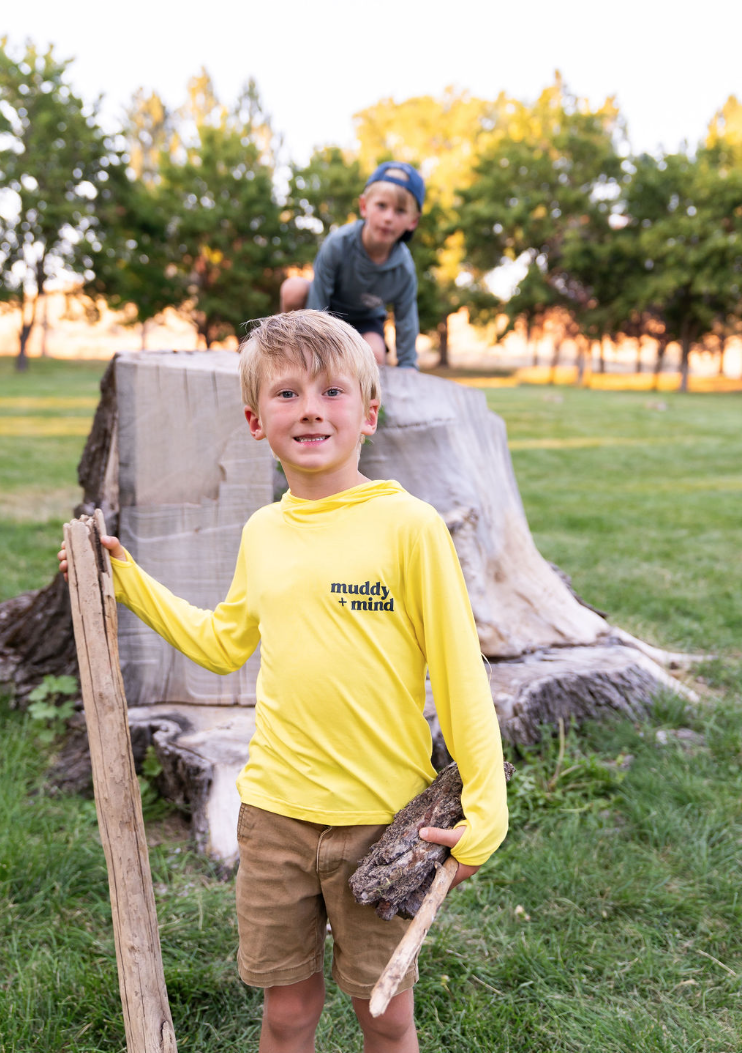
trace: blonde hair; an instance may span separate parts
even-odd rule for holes
[[[260,388],[263,381],[284,364],[291,363],[309,371],[310,377],[344,368],[359,381],[364,410],[367,414],[371,400],[380,398],[379,370],[371,348],[357,331],[345,322],[325,312],[304,309],[259,319],[241,344],[239,367],[243,403],[257,413]]]

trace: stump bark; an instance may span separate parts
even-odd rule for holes
[[[437,378],[389,368],[382,377],[385,418],[372,442],[363,447],[361,469],[372,478],[395,478],[412,493],[434,505],[447,523],[463,568],[504,738],[516,743],[536,741],[541,725],[572,717],[582,721],[616,711],[636,717],[645,714],[656,692],[669,689],[694,697],[671,673],[682,657],[655,650],[623,633],[571,590],[568,578],[541,558],[531,538],[512,469],[504,423],[487,409],[484,393]],[[266,444],[250,440],[241,409],[236,354],[225,352],[160,353],[124,353],[113,362],[102,382],[102,397],[80,467],[84,512],[103,507],[122,540],[144,567],[176,592],[201,607],[214,607],[228,591],[244,520],[274,495],[274,463]],[[123,609],[119,633],[122,670],[136,735],[154,745],[163,766],[162,784],[167,793],[192,808],[199,845],[226,862],[237,857],[234,824],[239,805],[232,775],[247,758],[259,654],[239,672],[222,678],[191,663]],[[67,589],[58,574],[48,589],[0,604],[0,678],[14,679],[20,703],[45,674],[76,672]],[[431,701],[428,709],[437,767],[447,761]],[[234,719],[236,732],[223,730]]]

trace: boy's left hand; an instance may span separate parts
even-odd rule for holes
[[[447,829],[432,827],[422,827],[419,832],[419,836],[426,841],[447,846],[453,849],[463,835],[465,827],[460,827],[453,829]],[[458,868],[451,886],[453,888],[476,873],[480,869],[479,866],[468,866],[458,862]]]

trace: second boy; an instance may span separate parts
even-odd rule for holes
[[[281,311],[289,311],[306,307],[319,310],[327,309],[354,327],[371,347],[378,364],[385,364],[387,351],[384,335],[387,305],[393,305],[397,364],[402,367],[416,367],[415,343],[419,331],[417,307],[417,277],[411,254],[405,243],[417,227],[425,196],[424,181],[413,167],[404,163],[384,162],[371,175],[359,200],[360,220],[345,225],[330,234],[324,242],[314,262],[314,278],[312,282],[300,277],[287,278],[281,289]]]

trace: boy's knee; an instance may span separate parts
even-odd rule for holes
[[[394,997],[391,1001],[386,1011],[379,1017],[371,1016],[369,1008],[369,1000],[357,998],[353,998],[353,1007],[364,1035],[378,1038],[391,1043],[398,1043],[414,1030],[414,997],[412,988]]]
[[[303,309],[306,305],[310,286],[309,280],[296,276],[285,279],[281,286],[280,293],[280,309],[282,313],[289,311]]]
[[[386,347],[384,339],[381,335],[373,331],[362,333],[363,338],[370,346],[374,354],[377,364],[384,365],[386,360]]]
[[[287,1038],[300,1035],[316,1028],[324,1005],[325,991],[323,974],[317,973],[305,981],[290,985],[266,988],[264,998],[263,1023],[273,1034]]]

